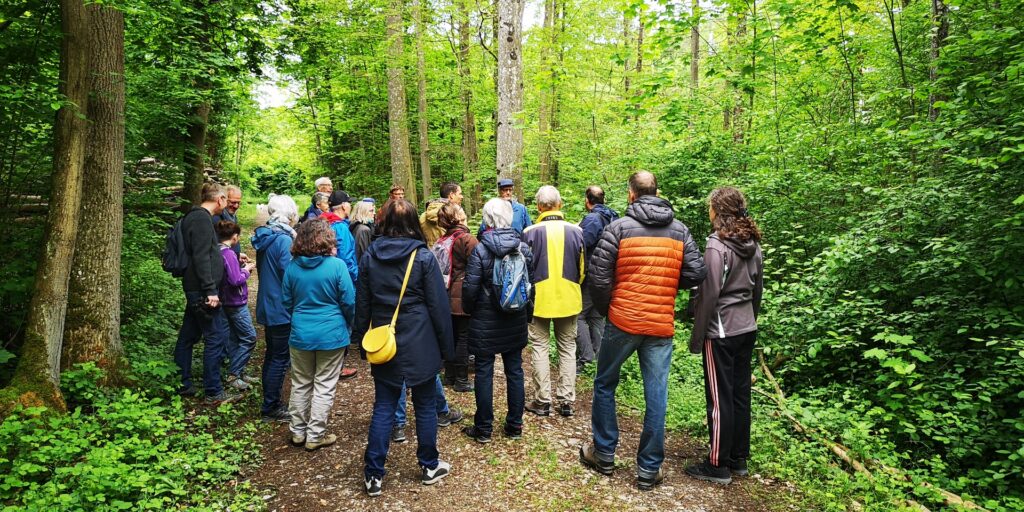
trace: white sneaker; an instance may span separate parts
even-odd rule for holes
[[[234,389],[241,391],[248,391],[252,386],[241,378],[232,378],[227,381],[228,386]]]
[[[424,485],[433,485],[450,474],[451,469],[451,465],[444,461],[439,460],[437,467],[431,470],[425,467],[422,468],[422,473],[421,480]]]
[[[364,482],[367,495],[371,497],[375,497],[381,495],[382,491],[382,479],[377,477],[371,477],[373,476],[365,478],[365,482]]]

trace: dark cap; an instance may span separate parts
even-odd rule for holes
[[[329,207],[333,208],[343,203],[351,202],[351,197],[344,191],[340,190],[336,190],[331,193],[329,200]]]
[[[512,179],[507,178],[503,178],[498,180],[498,187],[501,188],[514,186],[514,183]]]

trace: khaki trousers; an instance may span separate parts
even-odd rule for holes
[[[291,364],[291,394],[289,402],[290,429],[293,434],[306,437],[307,442],[319,442],[324,435],[328,418],[332,407],[344,355],[344,348],[310,351],[290,348]]]
[[[572,403],[575,399],[576,357],[577,315],[567,317],[551,319],[535,316],[529,326],[529,335],[531,351],[532,380],[535,400],[542,403],[551,403],[550,364],[549,360],[550,330],[552,322],[554,326],[558,356],[558,377],[555,389],[555,398],[560,403]]]

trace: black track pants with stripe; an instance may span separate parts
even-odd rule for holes
[[[710,449],[708,459],[712,466],[728,466],[732,460],[749,458],[751,415],[751,373],[752,355],[756,335],[756,331],[731,337],[705,340],[703,360],[707,406],[707,418],[710,436]]]

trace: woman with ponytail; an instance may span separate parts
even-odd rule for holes
[[[713,231],[707,242],[704,258],[708,271],[707,277],[699,287],[695,301],[694,326],[689,344],[692,354],[703,354],[710,446],[708,460],[685,469],[694,478],[725,484],[731,483],[732,476],[746,476],[750,447],[751,363],[763,286],[763,265],[760,245],[761,233],[750,215],[742,192],[732,187],[723,187],[713,191],[709,197],[709,214]]]

